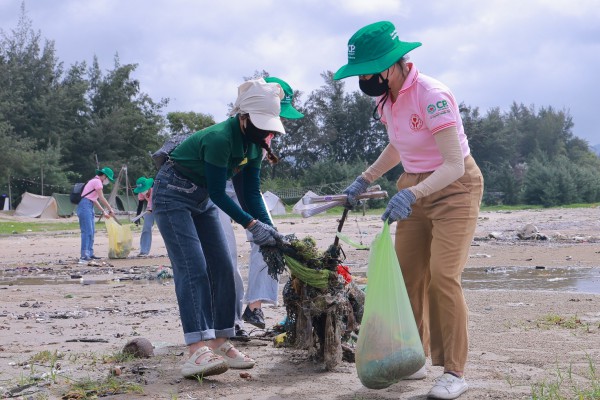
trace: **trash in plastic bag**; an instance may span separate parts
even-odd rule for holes
[[[383,389],[414,373],[425,365],[425,355],[416,324],[390,233],[389,225],[386,221],[382,232],[378,234],[371,245],[367,275],[369,288],[366,293],[365,306],[356,349],[356,366],[359,379],[364,386],[373,389]]]
[[[129,225],[121,225],[112,218],[107,218],[105,222],[108,233],[109,247],[108,257],[111,259],[117,259],[126,258],[129,254],[132,248],[132,234]]]

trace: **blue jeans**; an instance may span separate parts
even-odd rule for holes
[[[174,170],[172,165],[167,162],[162,166],[155,179],[153,193],[153,214],[164,241],[173,268],[175,288],[186,345],[222,337],[228,338],[234,336],[235,300],[234,268],[229,254],[227,242],[218,215],[219,210],[209,198],[207,189],[198,186]]]
[[[84,197],[77,206],[77,216],[78,216],[81,233],[81,245],[80,258],[86,259],[94,255],[93,247],[94,243],[95,227],[94,205],[92,201]]]
[[[154,216],[152,212],[148,212],[143,216],[144,221],[141,235],[140,240],[140,254],[145,254],[145,255],[149,254],[151,248],[152,240],[152,231],[154,223]]]

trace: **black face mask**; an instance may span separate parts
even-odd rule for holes
[[[362,91],[369,96],[375,97],[384,95],[377,105],[375,107],[372,115],[375,120],[380,120],[381,116],[378,114],[378,110],[379,106],[383,107],[385,104],[389,96],[389,92],[388,79],[383,77],[381,74],[375,74],[369,79],[359,79],[359,86]],[[382,82],[378,81],[381,76]]]
[[[387,77],[384,79],[381,74],[375,74],[369,79],[359,79],[359,86],[362,92],[369,96],[374,97],[383,95],[389,90],[388,81]],[[380,77],[383,80],[380,83]]]
[[[245,135],[248,140],[256,144],[261,145],[265,143],[265,139],[269,136],[271,132],[257,128],[251,121],[250,119],[247,119],[247,123],[245,129]]]

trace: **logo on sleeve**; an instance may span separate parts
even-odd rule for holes
[[[416,114],[412,114],[410,118],[410,126],[411,130],[416,131],[421,130],[421,127],[422,129],[424,123],[422,119]]]
[[[429,114],[430,118],[431,119],[432,119],[441,115],[451,112],[447,101],[445,100],[442,100],[438,101],[434,104],[429,104],[427,107],[427,113]]]

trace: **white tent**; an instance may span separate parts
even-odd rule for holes
[[[286,215],[285,205],[279,197],[273,193],[268,191],[263,194],[263,198],[268,209],[271,215]]]
[[[26,192],[22,195],[22,199],[15,211],[15,216],[23,216],[36,218],[53,219],[59,219],[57,202],[52,196],[42,196]]]
[[[301,214],[302,210],[308,209],[309,208],[314,207],[314,204],[309,204],[307,205],[303,204],[303,199],[306,197],[313,197],[318,196],[317,194],[309,190],[304,195],[293,207],[292,212],[296,214]]]

